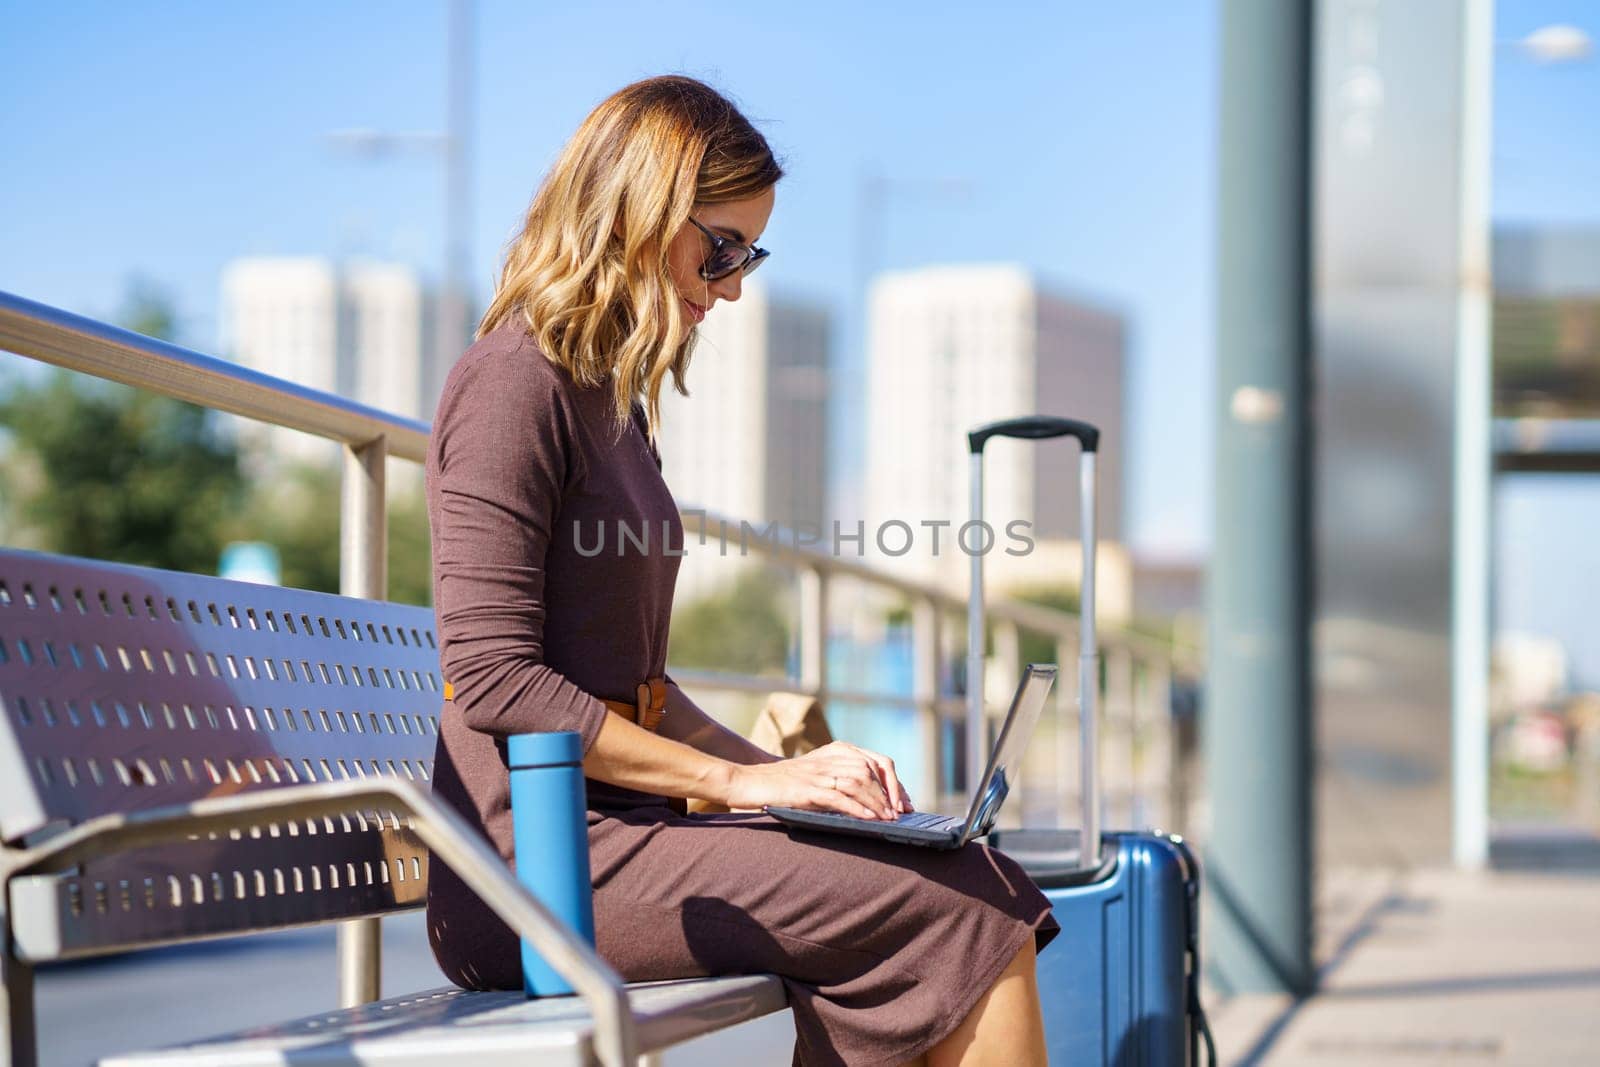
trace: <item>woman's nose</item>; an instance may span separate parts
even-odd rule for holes
[[[741,295],[742,281],[742,271],[736,271],[729,276],[710,283],[710,291],[721,300],[732,302],[737,301]]]

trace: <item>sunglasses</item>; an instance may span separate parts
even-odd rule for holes
[[[715,281],[741,271],[746,274],[755,270],[770,254],[768,250],[753,246],[747,246],[715,233],[691,217],[689,221],[699,229],[712,243],[712,251],[699,269],[700,276],[707,281]]]

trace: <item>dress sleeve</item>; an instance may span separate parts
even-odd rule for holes
[[[581,474],[583,458],[574,440],[572,414],[563,403],[558,383],[522,355],[490,354],[457,367],[441,399],[434,424],[428,476],[442,670],[454,689],[454,700],[469,727],[499,737],[529,732],[578,731],[587,752],[608,713],[602,702],[544,663],[546,554],[563,495]]]

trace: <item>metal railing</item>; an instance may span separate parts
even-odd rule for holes
[[[385,461],[389,456],[421,463],[427,454],[428,425],[0,291],[0,349],[217,410],[337,441],[343,446],[341,521],[341,593],[382,600],[387,594]],[[915,709],[923,768],[922,796],[953,797],[956,783],[941,776],[947,727],[960,722],[964,699],[944,688],[943,628],[966,609],[964,598],[859,561],[758,538],[752,544],[770,563],[793,570],[799,579],[798,676],[785,679],[710,671],[674,670],[675,679],[707,692],[766,693],[778,683],[831,703],[907,707]],[[1102,766],[1109,814],[1134,825],[1160,822],[1181,828],[1185,796],[1169,709],[1174,673],[1198,674],[1198,654],[1137,633],[1102,626]],[[829,597],[841,579],[896,593],[910,608],[913,653],[912,692],[853,691],[835,683],[828,665]],[[1055,690],[1054,742],[1048,788],[1041,791],[1025,777],[1024,788],[1053,798],[1057,822],[1068,824],[1078,799],[1074,791],[1081,754],[1076,751],[1077,617],[1067,613],[1015,600],[988,604],[994,670],[1009,687],[1019,679],[1021,635],[1032,632],[1052,640],[1062,673]],[[343,924],[339,930],[340,1005],[351,1006],[379,998],[380,920],[366,919]],[[740,521],[696,510],[683,511],[686,534],[708,535]]]
[[[794,571],[798,578],[798,668],[788,677],[673,668],[674,678],[698,691],[763,694],[779,685],[817,697],[822,703],[912,708],[916,713],[924,776],[919,795],[936,798],[948,806],[961,796],[961,784],[940,773],[945,764],[944,738],[963,729],[964,695],[947,686],[945,633],[964,635],[966,598],[924,582],[777,537],[756,537],[739,542],[769,563]],[[1187,805],[1186,777],[1171,720],[1172,686],[1178,676],[1199,677],[1200,653],[1143,634],[1102,625],[1098,633],[1102,654],[1102,778],[1108,810],[1125,825],[1161,825],[1180,830]],[[1058,825],[1075,825],[1081,753],[1075,748],[1080,734],[1077,704],[1078,616],[1046,606],[1015,600],[989,602],[986,612],[993,649],[989,669],[998,676],[993,690],[1009,693],[1021,677],[1023,634],[1048,638],[1061,672],[1053,692],[1054,724],[1049,786],[1039,790],[1036,776],[1024,786],[1054,797],[1053,811],[1031,813],[1053,815]],[[910,609],[913,691],[863,691],[840,686],[830,675],[827,651],[832,590],[840,580],[855,581],[894,593]],[[699,508],[682,511],[686,539],[719,537],[740,529],[741,521]],[[1041,770],[1037,760],[1026,768],[1034,776]]]
[[[0,349],[209,408],[335,440],[343,446],[341,501],[341,594],[372,599],[387,599],[387,510],[385,467],[388,455],[420,463],[426,459],[429,425],[282,380],[210,356],[0,291]],[[379,999],[381,966],[381,920],[370,918],[341,923],[338,932],[340,1005],[349,1007]]]

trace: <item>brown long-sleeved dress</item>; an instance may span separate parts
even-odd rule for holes
[[[503,326],[473,345],[450,374],[437,412],[427,465],[427,494],[434,555],[434,588],[443,671],[456,693],[443,712],[434,791],[478,826],[509,864],[514,861],[505,737],[522,732],[576,730],[591,745],[607,712],[599,698],[631,701],[636,683],[664,672],[672,595],[683,539],[676,509],[638,415],[618,434],[608,389],[582,389],[545,358],[519,326]],[[1058,929],[1041,894],[1010,860],[979,845],[945,853],[839,836],[789,831],[762,815],[680,815],[659,798],[590,781],[588,819],[598,952],[630,981],[749,972],[782,976],[797,1023],[797,1063],[893,1064],[917,1057],[952,1031],[1030,936],[1042,947]],[[467,988],[521,988],[518,939],[441,863],[430,870],[428,925],[433,952],[446,975]]]

